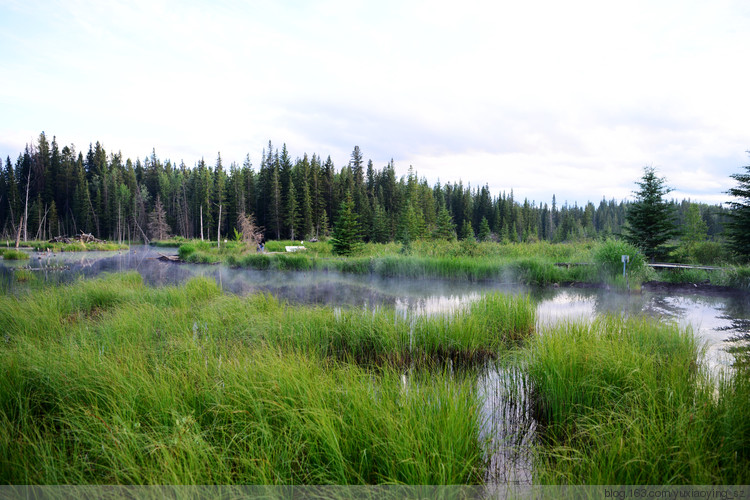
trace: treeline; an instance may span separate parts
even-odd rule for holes
[[[343,203],[348,199],[359,220],[363,239],[372,242],[402,241],[428,237],[495,239],[502,242],[544,240],[558,242],[620,234],[629,202],[602,199],[598,204],[558,205],[554,196],[550,204],[515,199],[512,191],[492,194],[487,185],[475,187],[458,182],[430,185],[424,177],[420,179],[411,167],[407,175],[398,177],[392,160],[378,170],[355,145],[348,164],[337,168],[329,156],[324,160],[316,154],[291,159],[285,144],[279,150],[269,141],[256,171],[248,155],[243,163],[224,165],[220,153],[211,165],[202,160],[192,167],[158,158],[155,151],[143,160],[123,159],[121,153],[107,153],[101,144],[90,145],[86,154],[71,145],[60,148],[54,136],[51,143],[42,131],[36,143],[28,144],[13,162],[8,155],[0,179],[0,230],[4,238],[40,239],[86,232],[103,239],[125,241],[162,237],[164,232],[187,238],[234,238],[240,214],[252,214],[269,239],[309,239],[328,236]],[[720,236],[726,211],[723,207],[674,201],[679,225],[699,213],[707,238]],[[157,228],[161,234],[148,234]]]

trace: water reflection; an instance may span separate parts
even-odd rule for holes
[[[533,446],[536,440],[537,425],[532,413],[531,389],[529,378],[517,364],[504,366],[501,362],[492,362],[487,365],[478,379],[477,388],[483,403],[482,412],[484,419],[481,437],[482,441],[490,443],[491,456],[487,457],[488,465],[485,481],[491,484],[533,484]]]

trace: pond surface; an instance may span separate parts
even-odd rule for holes
[[[0,261],[0,280],[5,290],[12,290],[14,269],[25,267],[40,269],[31,271],[49,282],[62,283],[82,278],[91,278],[105,272],[139,271],[148,285],[158,286],[182,283],[195,276],[205,276],[215,280],[223,290],[241,295],[264,292],[295,303],[367,308],[392,307],[405,316],[446,314],[464,307],[487,292],[496,291],[513,294],[529,294],[537,304],[537,323],[542,327],[567,319],[588,321],[601,314],[645,315],[691,327],[706,347],[706,360],[710,370],[716,374],[731,366],[733,348],[747,345],[750,338],[750,293],[708,294],[646,291],[630,294],[599,289],[557,288],[536,288],[492,282],[476,282],[430,279],[386,278],[316,271],[310,272],[287,272],[232,269],[222,265],[177,264],[158,260],[159,255],[175,255],[178,249],[132,246],[130,251],[73,253],[31,253],[28,261]],[[483,437],[492,441],[495,452],[489,459],[488,481],[497,484],[529,484],[532,480],[532,453],[536,428],[529,399],[528,380],[519,368],[489,362],[478,378],[478,391],[483,396],[485,421]],[[44,270],[47,266],[64,270]]]

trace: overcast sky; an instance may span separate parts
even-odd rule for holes
[[[155,148],[158,157],[193,166],[202,156],[212,165],[220,151],[225,166],[249,156],[256,170],[269,139],[279,148],[285,142],[293,158],[308,153],[332,158],[338,169],[347,163],[355,144],[380,169],[393,157],[399,176],[411,166],[430,183],[462,181],[473,186],[488,184],[494,194],[512,189],[516,198],[547,202],[556,194],[558,203],[629,199],[644,166],[653,166],[675,191],[670,196],[716,203],[728,201],[724,192],[735,183],[728,177],[747,164],[750,145],[750,1],[616,1],[540,0],[423,2],[406,0],[226,1],[141,0],[120,2],[77,0],[54,1],[0,0],[0,155],[14,159],[42,131],[85,152],[90,142],[100,141],[108,153],[120,150],[125,158],[145,157]]]

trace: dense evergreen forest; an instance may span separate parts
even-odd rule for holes
[[[211,166],[202,160],[192,167],[161,160],[154,151],[142,160],[123,159],[121,153],[108,153],[98,141],[85,152],[76,150],[74,145],[60,147],[53,136],[51,143],[43,131],[35,144],[28,144],[13,162],[8,155],[0,177],[0,236],[7,238],[41,239],[84,232],[106,239],[120,241],[155,239],[163,235],[149,234],[149,228],[168,228],[168,234],[190,238],[234,238],[240,214],[252,214],[269,239],[309,239],[327,237],[343,203],[348,199],[360,221],[363,240],[373,242],[402,241],[428,237],[495,239],[499,241],[525,241],[544,240],[558,242],[604,237],[621,232],[629,201],[603,200],[583,206],[558,203],[554,196],[549,203],[515,199],[512,191],[492,194],[487,186],[464,185],[461,180],[431,185],[410,167],[407,175],[398,177],[393,161],[378,169],[355,145],[349,163],[339,167],[315,154],[292,159],[285,144],[279,149],[269,141],[256,171],[248,155],[242,164],[225,165],[219,153]],[[697,222],[708,239],[721,237],[726,208],[682,201],[675,201],[678,226]]]

